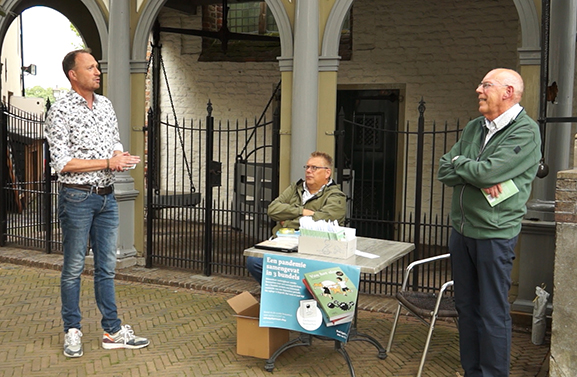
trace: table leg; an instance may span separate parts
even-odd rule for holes
[[[304,333],[301,333],[298,337],[286,343],[282,346],[266,361],[265,366],[265,370],[269,372],[273,371],[276,358],[282,354],[285,351],[291,348],[299,346],[310,346],[312,342],[313,335]],[[345,344],[337,340],[334,340],[335,350],[339,352],[343,357],[348,365],[351,377],[355,377],[355,374],[352,362],[344,346]],[[322,340],[333,340],[326,337],[318,336],[314,336]]]
[[[355,374],[353,366],[350,358],[342,342],[335,340],[335,350],[337,350],[344,358],[348,365],[351,377],[355,377]]]
[[[312,338],[311,334],[301,333],[298,337],[286,343],[282,346],[266,361],[265,366],[265,371],[272,372],[274,368],[274,364],[277,357],[285,351],[291,348],[299,346],[308,346],[312,344]]]
[[[357,327],[357,321],[358,307],[356,306],[355,311],[354,319],[351,325],[351,328],[349,332],[348,341],[365,341],[370,343],[376,347],[378,351],[378,359],[386,359],[387,355],[386,349],[382,346],[378,340],[370,335],[358,332]]]
[[[382,346],[378,340],[368,334],[360,333],[355,329],[350,329],[348,341],[362,341],[369,342],[377,348],[378,352],[378,359],[386,359],[387,355],[386,349]]]

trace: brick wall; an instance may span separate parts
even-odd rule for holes
[[[348,84],[371,83],[406,84],[405,112],[407,121],[416,122],[418,115],[417,106],[422,96],[427,103],[427,120],[441,122],[446,120],[453,122],[457,117],[465,121],[478,115],[475,88],[489,69],[500,67],[517,68],[517,52],[519,29],[517,12],[512,1],[488,1],[480,2],[445,0],[436,1],[416,0],[390,1],[356,0],[354,4],[353,57],[351,61],[342,62],[339,71],[339,83]]]
[[[549,376],[554,377],[574,376],[577,369],[577,351],[575,347],[575,335],[577,331],[577,278],[575,274],[577,268],[577,170],[558,172],[557,181],[555,216],[556,222],[556,239],[553,306],[550,369]]]

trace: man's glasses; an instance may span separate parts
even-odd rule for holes
[[[509,85],[498,84],[487,82],[481,82],[477,87],[477,88],[482,87],[484,91],[494,86],[501,86],[505,87]]]
[[[305,171],[310,169],[311,170],[314,172],[315,172],[319,169],[329,169],[329,167],[325,167],[310,165],[305,165],[303,166],[305,170]]]

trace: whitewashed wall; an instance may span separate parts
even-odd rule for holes
[[[517,49],[520,29],[516,10],[512,0],[471,1],[455,0],[355,0],[353,7],[353,60],[341,62],[338,75],[338,84],[406,84],[405,108],[407,121],[417,121],[417,105],[422,96],[427,103],[427,119],[440,121],[471,118],[477,116],[476,86],[489,69],[499,67],[518,68]],[[262,111],[280,77],[277,62],[198,62],[202,38],[162,33],[163,54],[177,111],[181,117],[205,117],[208,98],[213,102],[215,118],[231,120],[255,117]],[[164,7],[159,19],[163,26],[201,29],[201,15],[191,16]],[[167,100],[163,99],[163,112],[170,112]]]
[[[277,62],[251,62],[243,63],[221,62],[198,62],[201,49],[201,37],[165,33],[161,33],[162,53],[177,114],[181,117],[198,119],[206,117],[207,102],[210,100],[213,104],[215,121],[241,119],[258,117],[263,110],[280,78]],[[165,7],[160,15],[160,23],[164,26],[201,29],[201,15],[200,8],[197,16],[191,16]],[[162,112],[172,114],[163,84]]]

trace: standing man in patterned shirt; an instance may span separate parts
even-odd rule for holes
[[[64,259],[61,276],[62,315],[65,335],[64,344],[64,355],[68,357],[81,357],[83,353],[81,338],[81,315],[79,304],[81,277],[88,248],[88,238],[94,255],[94,286],[97,305],[102,315],[101,325],[104,330],[102,346],[106,349],[147,347],[149,339],[136,336],[129,325],[122,325],[117,315],[114,284],[119,216],[113,185],[116,171],[123,171],[140,162],[140,157],[124,152],[120,140],[116,116],[110,100],[93,92],[100,87],[100,74],[98,63],[88,50],[76,50],[67,54],[62,63],[64,72],[71,84],[72,89],[67,95],[52,106],[47,116],[45,130],[51,153],[51,165],[58,174],[59,188],[58,212],[62,230]]]

